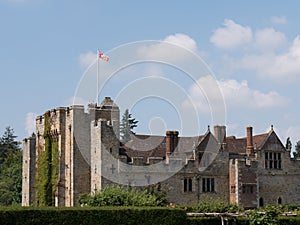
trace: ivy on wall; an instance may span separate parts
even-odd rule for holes
[[[55,202],[55,197],[58,181],[58,144],[57,137],[51,135],[50,130],[51,132],[50,117],[50,112],[44,113],[44,132],[43,136],[45,141],[44,149],[39,142],[38,151],[37,169],[36,184],[36,191],[37,189],[36,198],[36,205],[41,206],[54,206]]]

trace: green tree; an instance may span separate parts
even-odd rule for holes
[[[295,152],[293,152],[294,159],[295,158],[300,158],[300,141],[298,141],[295,146]]]
[[[14,135],[14,130],[10,127],[6,127],[6,128],[3,135],[0,139],[0,164],[2,164],[8,155],[9,152],[19,150],[19,145],[20,143],[15,140],[17,136]]]
[[[133,132],[133,129],[138,126],[137,125],[138,121],[137,122],[135,118],[132,118],[132,114],[130,114],[128,109],[126,109],[122,117],[122,120],[120,126],[120,135],[123,142],[128,142],[130,139],[130,134],[134,133]]]
[[[286,141],[286,148],[287,150],[291,150],[292,148],[292,144],[290,140],[290,137],[288,137]]]
[[[3,135],[0,139],[0,150],[1,154],[0,171],[0,205],[5,206],[16,204],[21,204],[22,180],[22,152],[19,145],[20,143],[16,141],[16,137],[12,128],[7,127]]]

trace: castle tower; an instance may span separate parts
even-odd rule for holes
[[[105,174],[109,171],[108,167],[114,168],[110,172],[114,172],[115,167],[109,163],[111,161],[112,157],[117,159],[119,155],[120,140],[119,142],[119,107],[107,96],[101,103],[98,111],[96,112],[99,116],[95,120],[91,122],[91,188],[91,192],[95,192],[100,189],[104,186],[110,181],[105,178]],[[107,164],[102,164],[103,161]]]
[[[34,188],[35,174],[36,151],[36,149],[35,151],[36,143],[36,137],[33,133],[33,135],[27,139],[23,139],[23,154],[22,175],[22,206],[28,206],[34,204],[35,194]]]
[[[107,96],[100,105],[92,104],[88,105],[88,112],[84,112],[84,106],[76,105],[68,107],[61,107],[47,111],[42,116],[38,116],[36,120],[36,137],[32,137],[24,140],[23,145],[23,190],[22,197],[24,207],[34,203],[38,205],[72,206],[76,205],[81,194],[91,192],[91,144],[96,137],[91,138],[91,122],[95,123],[99,120],[105,121],[105,125],[107,125],[116,136],[114,146],[107,148],[112,150],[114,154],[118,154],[119,143],[117,142],[119,135],[119,107]],[[100,140],[105,139],[105,133],[99,133]]]

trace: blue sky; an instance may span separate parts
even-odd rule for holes
[[[71,104],[77,88],[88,66],[95,61],[97,47],[109,55],[120,45],[145,40],[163,40],[180,45],[201,56],[213,73],[225,100],[227,133],[231,135],[244,136],[246,125],[252,125],[255,133],[267,132],[272,124],[284,143],[287,137],[291,136],[293,145],[300,139],[299,97],[300,65],[299,9],[300,5],[297,1],[228,1],[224,2],[218,1],[94,1],[0,0],[0,71],[1,75],[0,90],[1,111],[0,126],[2,130],[8,125],[14,128],[20,140],[33,131],[33,117],[43,114],[46,110]],[[178,82],[192,100],[200,113],[201,126],[198,133],[203,133],[211,123],[210,114],[202,110],[203,95],[195,88],[195,82],[207,87],[211,84],[208,78],[204,76],[195,81],[190,81],[177,70],[171,67],[149,63],[122,70],[103,90],[99,99],[108,95],[115,99],[123,87],[138,79],[139,75],[145,77],[154,75]],[[156,99],[147,99],[131,108],[131,112],[140,122],[136,131],[140,133],[164,133],[166,129],[176,129],[181,130],[180,115],[168,115],[175,110],[171,105]],[[139,95],[139,88],[135,93]],[[112,57],[109,63],[114,62]],[[180,132],[184,135],[189,133]]]

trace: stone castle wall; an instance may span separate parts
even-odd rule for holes
[[[119,137],[119,109],[112,102],[110,98],[105,98],[103,106],[89,105],[87,113],[82,106],[61,107],[47,112],[42,116],[36,118],[36,136],[23,140],[23,180],[22,205],[27,206],[35,203],[35,179],[39,152],[45,151],[45,143],[44,134],[45,118],[49,119],[51,137],[58,141],[58,182],[55,192],[55,206],[75,206],[81,194],[94,192],[121,179],[124,185],[144,185],[140,188],[145,188],[156,179],[161,189],[166,191],[168,199],[175,204],[188,205],[196,205],[199,201],[209,199],[221,199],[227,202],[236,203],[247,208],[251,208],[268,204],[300,204],[300,160],[294,160],[290,158],[290,151],[286,150],[275,134],[271,133],[262,149],[251,149],[250,154],[240,153],[231,154],[225,143],[221,143],[226,132],[224,126],[217,136],[220,140],[215,139],[212,134],[206,133],[212,136],[211,141],[224,145],[218,152],[205,155],[198,148],[192,158],[189,152],[184,152],[183,155],[187,154],[185,158],[176,158],[171,154],[174,150],[166,148],[166,159],[155,157],[144,158],[138,157],[133,157],[131,163],[127,164],[127,159],[119,155],[120,144]],[[271,169],[265,168],[265,152],[274,152],[281,153],[281,169]],[[149,166],[160,164],[162,171],[151,171]],[[208,181],[214,184],[209,187],[214,190],[208,190],[206,186]],[[214,157],[212,164],[206,162],[210,157]],[[178,145],[174,138],[172,147]],[[179,165],[179,170],[173,172],[174,168]],[[166,146],[171,141],[166,137]],[[200,170],[200,165],[205,166],[205,170]],[[246,136],[248,144],[248,136],[252,136],[252,132]],[[140,179],[135,182],[133,178]]]

